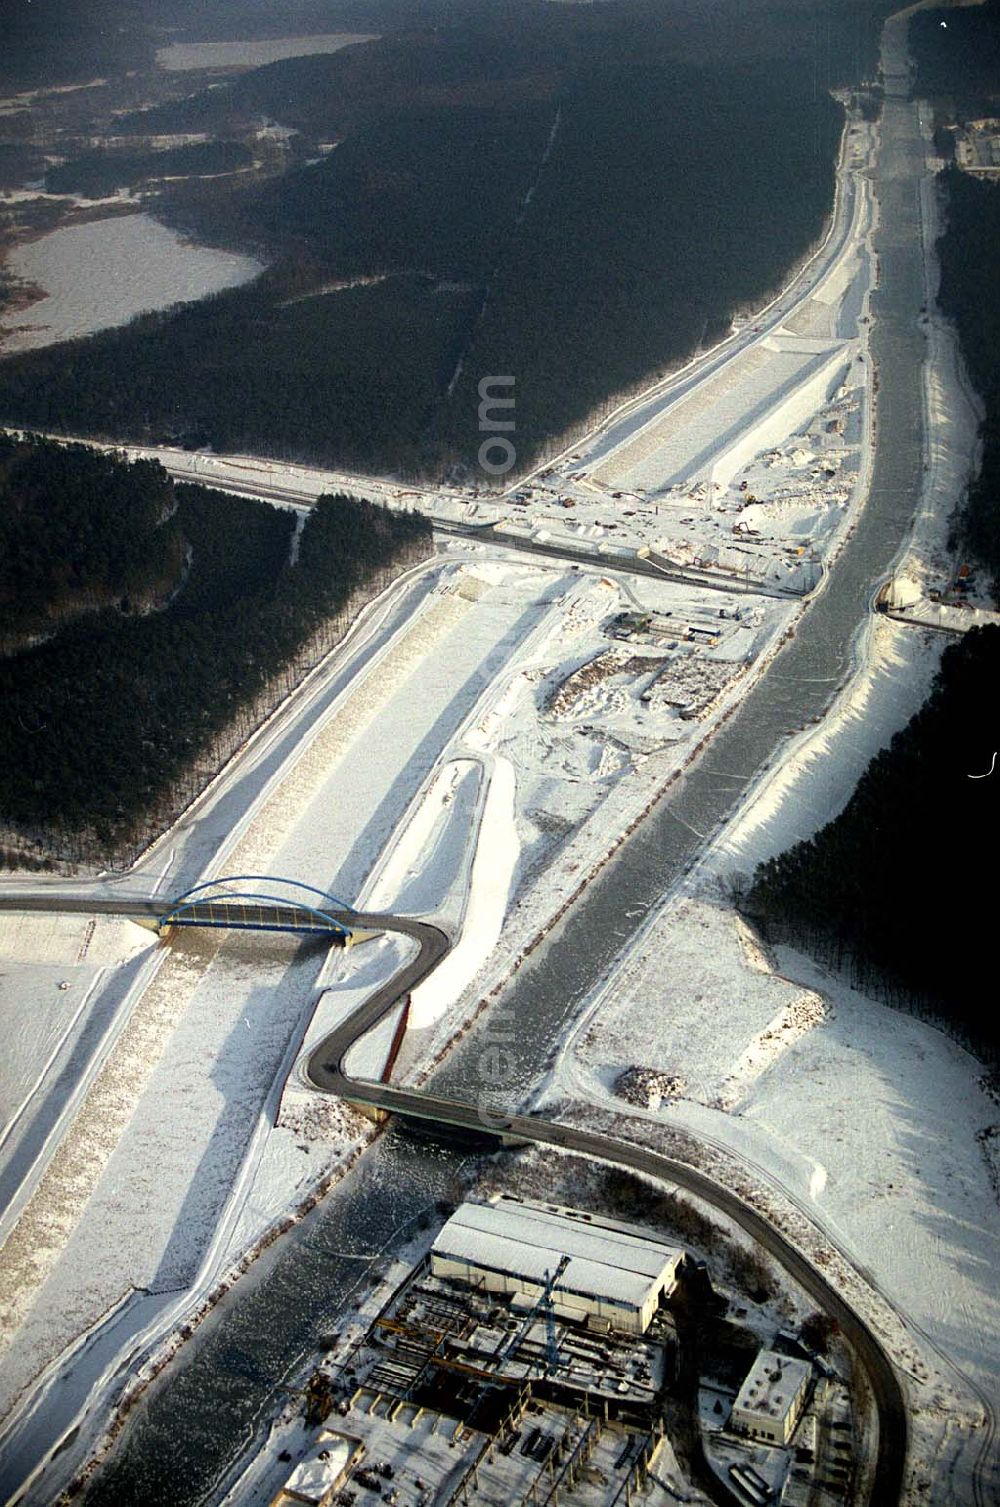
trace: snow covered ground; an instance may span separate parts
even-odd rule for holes
[[[375,34],[321,33],[312,35],[219,42],[194,42],[176,43],[157,49],[156,60],[158,67],[168,71],[181,71],[241,67],[257,67],[290,58],[308,55],[332,53],[361,42],[377,39]]]
[[[129,214],[61,228],[12,249],[7,259],[8,270],[16,277],[45,290],[46,297],[0,322],[0,354],[31,350],[121,324],[140,313],[199,298],[252,279],[263,267],[252,257],[191,244],[146,214]]]
[[[216,858],[216,871],[285,873],[366,905],[409,906],[446,917],[457,930],[457,944],[444,967],[414,995],[412,1022],[417,1045],[454,1028],[452,1009],[496,951],[511,893],[585,817],[594,817],[583,829],[597,857],[608,847],[601,803],[615,793],[614,822],[637,812],[725,703],[685,721],[670,704],[640,701],[648,677],[624,673],[598,688],[582,706],[554,719],[548,711],[552,691],[579,663],[607,650],[609,623],[637,597],[598,575],[474,557],[448,568],[401,633],[366,664],[301,745],[295,762],[263,791]],[[186,947],[168,965],[183,974],[170,991],[171,1007],[135,1105],[120,1106],[122,1145],[104,1145],[103,1169],[83,1182],[44,1183],[38,1198],[58,1202],[65,1220],[49,1234],[45,1269],[25,1251],[40,1249],[35,1223],[25,1225],[12,1275],[28,1295],[41,1278],[30,1354],[43,1359],[50,1318],[59,1337],[108,1308],[124,1272],[92,1258],[95,1248],[114,1239],[117,1218],[130,1218],[129,1280],[148,1288],[191,1282],[242,1165],[233,1216],[244,1244],[262,1210],[274,1214],[302,1176],[289,1178],[289,1135],[254,1140],[254,1121],[325,984],[314,953],[253,962],[239,945]],[[393,961],[382,942],[360,948],[339,964],[348,999]],[[790,608],[756,602],[742,630],[757,653],[772,644]],[[683,588],[653,584],[648,604],[682,623],[706,610]],[[563,882],[539,891],[551,912],[575,878],[568,863]],[[155,1134],[164,1101],[173,1104],[169,1137]],[[675,645],[693,676],[702,649]],[[328,989],[316,1026],[338,1005]],[[77,1274],[101,1265],[100,1284]],[[635,748],[624,740],[632,716]]]
[[[570,857],[556,882],[544,882],[545,858],[553,846],[578,837],[583,861],[598,862],[625,813],[633,819],[650,794],[678,766],[723,702],[703,721],[685,722],[669,707],[647,713],[635,676],[606,689],[604,705],[598,700],[555,726],[547,710],[552,688],[575,664],[607,647],[607,625],[619,609],[636,605],[634,593],[603,578],[507,561],[479,552],[460,570],[458,590],[444,599],[461,614],[452,629],[470,653],[476,642],[475,619],[491,602],[525,629],[521,644],[452,726],[451,740],[426,770],[406,748],[421,735],[410,702],[398,702],[398,724],[381,714],[367,724],[375,740],[391,725],[412,776],[400,793],[413,792],[407,806],[400,798],[392,841],[369,847],[370,878],[344,898],[364,906],[443,920],[456,937],[455,948],[440,969],[415,991],[398,1072],[415,1071],[454,1030],[487,969],[508,966],[521,931],[497,945],[503,923],[510,925],[512,898],[538,875],[536,894],[524,902],[521,925],[543,923],[581,878]],[[313,873],[313,882],[328,882],[307,861],[316,841],[315,814],[336,805],[319,782],[330,765],[329,746],[304,754],[292,780],[281,783],[274,800],[308,813],[291,830],[279,858],[257,845],[287,827],[270,802],[256,815],[224,867],[266,863],[280,872]],[[375,986],[396,971],[406,955],[402,940],[384,938],[338,955],[315,984],[322,992],[298,1060]],[[294,1072],[284,1095],[278,1129],[269,1139],[253,1183],[252,1215],[241,1220],[230,1249],[246,1243],[262,1209],[281,1212],[291,1136],[282,1135],[285,1120],[295,1128],[314,1099]],[[356,1048],[347,1066],[357,1075],[380,1076],[398,1019],[396,1011]],[[759,653],[771,645],[790,608],[759,603],[760,621],[752,637]],[[660,609],[695,609],[690,591],[653,583],[649,600]],[[366,768],[375,754],[359,733],[356,765]],[[630,713],[638,751],[618,745]],[[381,663],[377,679],[383,697],[393,680],[391,664]],[[376,803],[377,791],[358,789],[349,800]],[[345,791],[343,767],[330,791]],[[339,718],[331,718],[327,733],[335,734]],[[395,766],[382,756],[387,779]],[[322,820],[345,820],[343,810]]]
[[[698,887],[697,875],[688,891],[673,896],[645,928],[568,1041],[548,1091],[554,1098],[620,1111],[694,1133],[701,1145],[728,1150],[759,1189],[778,1189],[848,1258],[869,1287],[872,1301],[902,1321],[890,1344],[904,1371],[924,1368],[912,1391],[918,1461],[929,1470],[949,1430],[965,1437],[970,1455],[978,1445],[984,1402],[1000,1405],[995,1359],[1000,1339],[1000,1305],[994,1275],[1000,1255],[1000,1220],[988,1128],[997,1122],[997,1107],[973,1058],[934,1027],[851,990],[799,954],[782,948],[775,960],[766,959],[736,915]],[[636,1109],[614,1094],[621,1069],[638,1064],[674,1079],[674,1092],[650,1110]],[[966,1458],[950,1484],[940,1479],[930,1500],[960,1504],[970,1500]]]
[[[155,935],[133,924],[110,918],[5,916],[0,931],[0,1012],[5,1044],[3,1070],[0,1074],[0,1241],[5,1241],[24,1211],[60,1142],[61,1133],[72,1120],[126,1020],[133,1001],[151,979],[158,964]]]
[[[581,665],[606,652],[617,613],[638,606],[653,608],[668,626],[663,643],[647,647],[654,670],[679,656],[695,678],[703,655],[707,667],[713,650],[666,637],[701,619],[716,626],[711,637],[740,634],[740,671],[746,655],[764,657],[777,638],[793,606],[748,598],[742,623],[720,618],[703,593],[651,582],[643,596],[596,573],[525,562],[492,549],[457,546],[433,569],[431,589],[419,588],[414,610],[356,666],[222,841],[213,872],[279,872],[332,891],[348,901],[439,916],[455,931],[456,946],[441,971],[415,992],[406,1049],[412,1066],[456,1028],[456,1006],[474,994],[478,975],[511,950],[496,945],[513,897],[536,879],[536,925],[580,882],[570,861],[554,884],[541,884],[547,857],[581,834],[581,855],[599,861],[610,841],[602,807],[615,831],[634,817],[727,704],[725,695],[687,721],[666,701],[642,702],[649,675],[623,671],[597,686],[580,706],[552,715],[549,702],[558,688]],[[126,1028],[47,1166],[3,1248],[10,1344],[0,1364],[0,1402],[8,1410],[40,1370],[137,1288],[191,1303],[314,1187],[349,1160],[371,1131],[342,1108],[307,1093],[293,1069],[295,1059],[377,983],[397,970],[405,943],[383,937],[336,957],[331,968],[311,944],[185,938],[161,962],[155,983],[133,1002]],[[396,1024],[394,1016],[360,1047],[351,1070],[377,1076]]]
[[[769,959],[723,897],[728,880],[812,833],[842,809],[866,764],[923,702],[943,646],[943,635],[875,616],[856,644],[856,670],[818,727],[806,729],[747,793],[739,813],[708,850],[700,866],[645,925],[566,1042],[546,1096],[625,1114],[694,1132],[702,1146],[726,1148],[759,1188],[779,1189],[850,1260],[877,1305],[899,1321],[891,1347],[911,1383],[916,1499],[963,1505],[972,1499],[971,1471],[987,1439],[984,1419],[1000,1407],[996,1357],[1000,1342],[1000,1306],[995,1279],[1000,1243],[996,1152],[998,1108],[978,1063],[934,1026],[866,998],[788,948]],[[927,322],[928,354],[925,379],[932,440],[917,526],[901,555],[896,575],[923,585],[948,569],[943,540],[976,454],[975,413],[950,327],[934,316]],[[644,1111],[621,1099],[623,1070],[648,1068],[668,1093]],[[987,1500],[996,1464],[981,1460]],[[936,277],[928,232],[929,279]]]
[[[245,1200],[239,1177],[273,1083],[284,1078],[313,1008],[323,951],[266,938],[221,940],[174,942],[156,983],[133,1010],[125,1033],[3,1249],[8,1336],[21,1335],[0,1367],[5,1402],[57,1351],[106,1312],[130,1286],[159,1290],[191,1286],[213,1239],[225,1248],[225,1208],[233,1188]],[[549,597],[551,572],[521,571],[519,589],[482,583],[473,572],[454,571],[398,637],[331,709],[297,759],[242,827],[224,860],[229,870],[280,872],[353,897],[444,746],[489,686],[494,672],[559,596]],[[128,1031],[140,1034],[143,1055],[138,1063]],[[286,1207],[289,1189],[286,1164],[279,1169]]]
[[[304,691],[302,719],[270,728],[248,753],[246,790],[233,770],[141,866],[167,890],[213,872],[280,872],[361,903],[442,918],[456,937],[450,960],[417,992],[396,1074],[412,1080],[443,1052],[456,1030],[679,772],[771,654],[799,605],[721,593],[528,562],[490,542],[454,544],[410,592],[372,610],[340,677],[327,673]],[[977,1088],[971,1061],[931,1028],[851,995],[788,956],[779,976],[719,900],[718,880],[813,829],[843,803],[867,758],[916,707],[936,662],[936,640],[879,618],[860,641],[860,672],[819,728],[798,738],[712,849],[693,889],[673,897],[643,931],[560,1060],[553,1087],[606,1113],[622,1069],[646,1065],[682,1082],[654,1117],[735,1152],[752,1173],[796,1199],[913,1319],[917,1343],[946,1350],[968,1373],[982,1379],[998,1316],[983,1286],[997,1251],[987,1166],[976,1138],[994,1112]],[[184,943],[131,1012],[137,1034],[107,1064],[129,1068],[128,1088],[70,1127],[64,1164],[41,1168],[50,1193],[3,1256],[13,1342],[0,1362],[0,1411],[11,1405],[43,1367],[135,1286],[176,1293],[175,1315],[360,1147],[370,1132],[351,1112],[307,1092],[295,1067],[304,1050],[400,965],[408,943],[383,936],[326,962],[310,946]],[[712,455],[690,440],[680,482],[670,417],[646,430],[645,489],[615,500],[597,469],[614,465],[614,451],[531,485],[523,501],[418,494],[386,480],[367,483],[367,494],[473,521],[500,518],[532,532],[632,549],[645,545],[728,573],[806,585],[845,533],[865,490],[869,431],[866,341],[869,205],[861,193],[853,238],[826,278],[741,365],[768,364],[767,401],[736,414]],[[355,479],[245,458],[185,457],[197,478],[279,487],[303,502]],[[48,1004],[47,1042],[69,1031],[90,978],[68,976],[73,987]],[[351,1070],[378,1075],[397,1022],[395,1014],[357,1048]],[[3,1093],[21,1103],[43,1060],[17,1059]],[[963,1083],[970,1092],[949,1143],[943,1114]],[[680,959],[668,990],[654,963],[666,944]],[[775,357],[804,350],[816,347],[792,376]],[[48,992],[63,953],[31,977]],[[871,143],[866,129],[848,159],[860,171]],[[650,617],[646,627],[619,627],[623,611]],[[725,395],[718,385],[704,400],[717,418]],[[922,1268],[933,1274],[934,1294],[916,1291]]]

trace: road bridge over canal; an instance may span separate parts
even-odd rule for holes
[[[318,1091],[334,1094],[360,1106],[413,1121],[449,1126],[477,1140],[485,1133],[507,1144],[533,1144],[557,1147],[641,1173],[685,1189],[733,1220],[781,1265],[821,1308],[837,1321],[866,1372],[878,1416],[877,1456],[869,1501],[879,1507],[895,1507],[901,1498],[907,1457],[908,1421],[902,1388],[890,1358],[868,1323],[805,1254],[755,1209],[727,1187],[689,1165],[630,1141],[530,1115],[497,1111],[488,1106],[454,1100],[420,1090],[355,1079],[347,1074],[345,1060],[350,1048],[440,964],[452,945],[444,928],[413,918],[355,910],[330,903],[328,910],[316,907],[328,922],[332,945],[336,942],[335,929],[396,932],[418,942],[417,953],[315,1047],[307,1058],[306,1077]],[[0,893],[0,910],[121,915],[174,924],[169,918],[184,907],[228,903],[216,893],[216,887],[258,881],[242,877],[197,887],[167,904],[145,895],[92,896],[50,888]],[[286,901],[225,890],[235,905],[264,906],[265,923],[247,929],[301,931],[299,910],[312,911],[311,902],[289,908]],[[197,900],[199,891],[216,899]]]

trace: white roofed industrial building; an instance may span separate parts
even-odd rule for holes
[[[764,1349],[758,1354],[740,1389],[733,1406],[730,1423],[733,1429],[774,1444],[783,1445],[790,1439],[806,1401],[813,1368],[808,1362]]]
[[[448,1221],[435,1240],[430,1258],[433,1275],[458,1280],[491,1292],[509,1293],[522,1302],[540,1299],[547,1283],[565,1256],[569,1261],[554,1284],[551,1299],[553,1312],[560,1318],[584,1322],[605,1321],[611,1328],[643,1334],[657,1310],[674,1289],[684,1252],[648,1230],[588,1213],[504,1196],[485,1204],[464,1203]]]

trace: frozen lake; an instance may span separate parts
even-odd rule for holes
[[[0,353],[5,355],[38,348],[124,323],[138,313],[169,307],[173,303],[197,299],[248,280],[262,270],[262,264],[250,257],[187,243],[179,235],[144,213],[61,228],[13,250],[7,264],[16,276],[44,289],[48,296],[0,321]]]
[[[369,34],[331,33],[325,34],[219,42],[176,43],[157,50],[156,59],[158,66],[169,71],[188,71],[200,69],[242,66],[255,67],[293,57],[322,53],[333,53],[347,46],[377,38]]]

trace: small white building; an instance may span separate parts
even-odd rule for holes
[[[772,1444],[783,1445],[788,1443],[805,1404],[812,1375],[812,1366],[803,1360],[766,1350],[759,1352],[749,1373],[742,1384],[733,1406],[730,1421],[731,1428]]]
[[[283,1487],[273,1499],[270,1507],[329,1507],[347,1480],[353,1467],[365,1455],[364,1445],[360,1439],[334,1430],[324,1429],[320,1434],[316,1445],[296,1466]]]
[[[450,1218],[434,1242],[431,1254],[431,1273],[492,1292],[513,1294],[519,1306],[538,1300],[564,1256],[570,1258],[552,1290],[552,1311],[561,1318],[583,1322],[603,1321],[612,1328],[632,1333],[644,1333],[658,1307],[673,1292],[684,1251],[660,1238],[655,1232],[586,1212],[504,1196],[485,1204],[465,1203]]]

